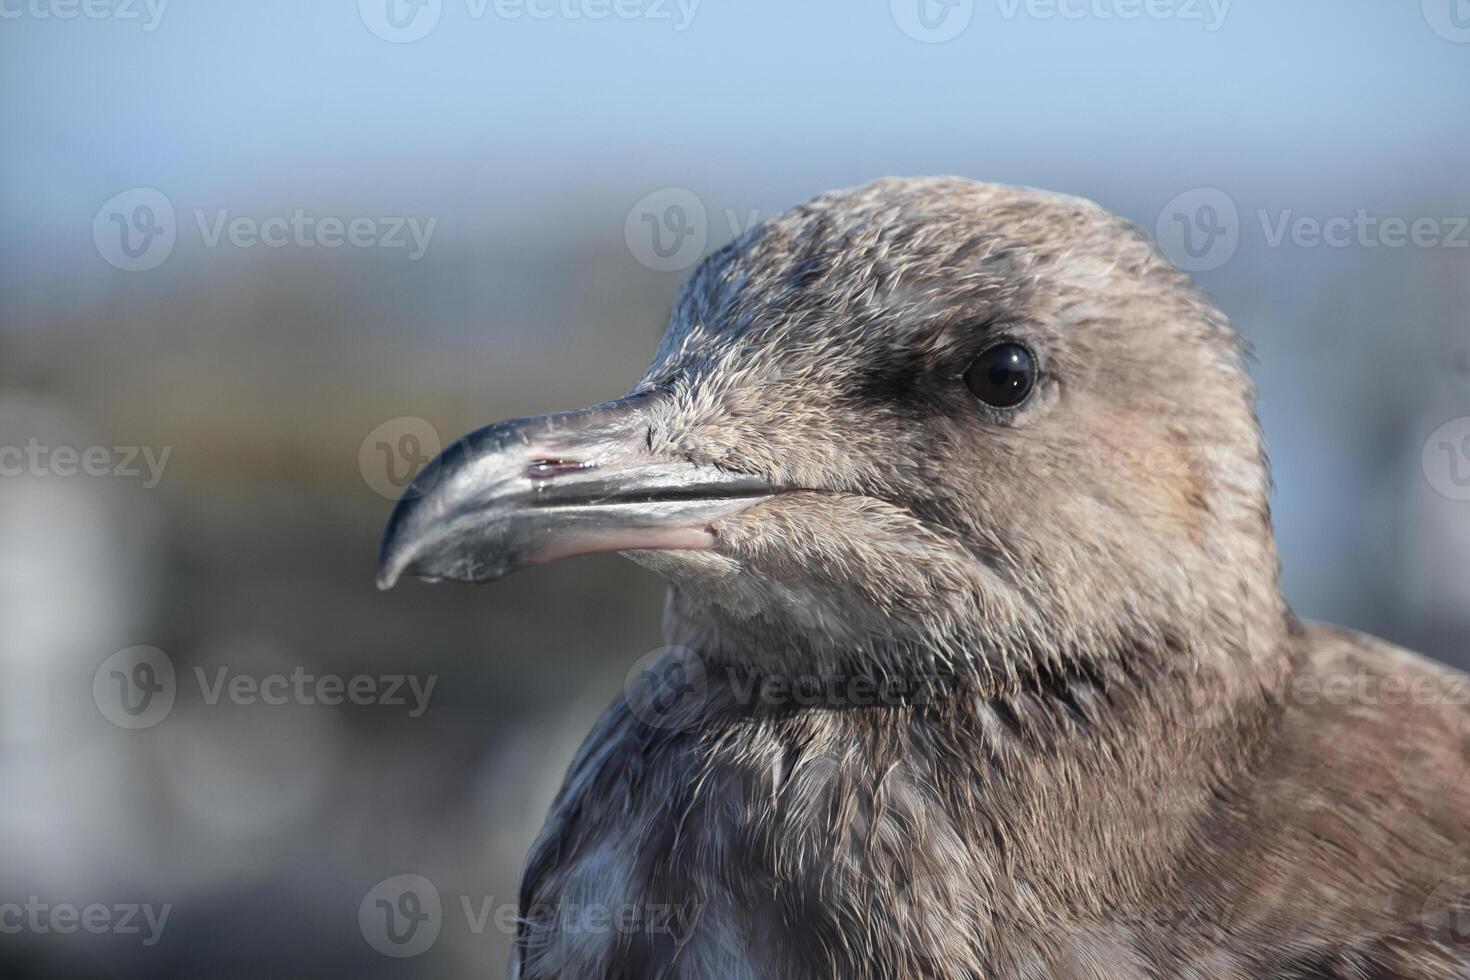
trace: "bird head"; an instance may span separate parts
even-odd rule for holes
[[[705,261],[682,287],[654,363],[623,399],[577,412],[497,423],[461,438],[420,474],[393,513],[382,543],[380,585],[404,575],[485,582],[533,563],[596,551],[619,551],[670,579],[670,638],[732,659],[968,665],[987,677],[1014,680],[1033,670],[1188,645],[1202,633],[1247,635],[1280,619],[1265,462],[1238,339],[1224,316],[1130,224],[1081,199],[954,179],[893,179],[826,195],[756,227]]]

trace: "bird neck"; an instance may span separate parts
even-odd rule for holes
[[[1270,579],[1249,602],[1241,601],[1228,610],[1204,609],[1187,619],[1078,634],[1056,635],[1053,647],[996,651],[995,638],[983,629],[942,635],[933,631],[921,641],[890,638],[857,643],[834,641],[831,634],[759,617],[728,618],[704,604],[683,602],[677,589],[672,593],[665,626],[668,643],[696,654],[712,686],[721,688],[733,709],[757,715],[807,710],[850,712],[892,708],[902,717],[925,715],[969,720],[977,731],[1037,738],[1037,745],[1111,746],[1110,752],[1144,744],[1149,752],[1197,758],[1203,771],[1219,772],[1222,760],[1247,761],[1245,748],[1278,714],[1290,676],[1294,633],[1300,631]]]
[[[1281,721],[1295,641],[1287,617],[1268,637],[1263,626],[1247,641],[1233,628],[1211,634],[1173,635],[1068,659],[1064,670],[1039,667],[1009,677],[921,666],[906,646],[874,649],[849,662],[791,640],[778,649],[776,632],[759,638],[716,621],[672,617],[673,637],[696,654],[704,670],[696,720],[680,717],[699,732],[695,750],[707,772],[731,765],[751,777],[779,860],[857,847],[877,836],[868,831],[891,806],[923,806],[906,826],[944,827],[913,841],[915,866],[948,869],[956,851],[935,845],[955,838],[986,867],[1006,867],[1016,880],[1045,884],[1095,875],[1105,886],[1080,889],[1081,898],[1098,906],[1077,913],[1107,914],[1111,905],[1146,909],[1169,884],[1170,873],[1199,852],[1201,837],[1229,835],[1219,805],[1265,766]],[[831,863],[835,875],[872,867],[848,855]],[[907,793],[908,779],[930,791]],[[785,665],[770,654],[784,649]]]

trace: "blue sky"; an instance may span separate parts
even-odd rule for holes
[[[181,195],[249,204],[281,196],[312,201],[352,197],[381,206],[441,204],[488,212],[515,202],[555,200],[569,189],[632,182],[716,188],[769,208],[882,173],[952,172],[1062,188],[1146,209],[1150,194],[1231,180],[1292,199],[1330,193],[1393,196],[1421,186],[1467,185],[1465,97],[1470,90],[1470,46],[1438,37],[1417,4],[1232,1],[1214,31],[1207,0],[1175,0],[1173,17],[1120,20],[1108,0],[1059,0],[1081,17],[1039,16],[1044,0],[976,0],[969,28],[949,43],[922,44],[901,32],[886,0],[817,4],[743,0],[698,0],[687,28],[648,16],[600,19],[474,17],[476,0],[445,0],[436,29],[417,43],[391,44],[370,33],[352,0],[234,4],[171,0],[151,32],[142,0],[135,20],[25,16],[0,21],[0,113],[10,137],[0,155],[9,240],[55,236],[122,186],[153,185]],[[4,0],[12,14],[68,0]]]

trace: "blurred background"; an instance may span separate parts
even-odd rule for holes
[[[0,0],[0,896],[0,975],[21,977],[500,976],[519,867],[572,751],[638,657],[660,646],[661,582],[611,555],[537,568],[489,588],[373,588],[375,542],[399,487],[437,445],[488,421],[617,397],[647,365],[677,285],[696,261],[751,224],[826,190],[892,174],[950,173],[1082,194],[1140,223],[1215,296],[1254,346],[1288,598],[1302,616],[1338,621],[1470,667],[1470,126],[1470,6],[1463,0],[1347,5],[1326,0],[886,0],[797,4],[763,0],[253,0]],[[386,907],[423,926],[409,942],[382,934]]]

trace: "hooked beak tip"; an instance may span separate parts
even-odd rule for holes
[[[404,576],[478,583],[493,581],[530,565],[590,553],[657,549],[700,550],[715,546],[709,522],[757,504],[777,490],[767,479],[683,460],[651,458],[645,450],[644,396],[570,413],[497,423],[460,438],[427,467],[394,508],[384,532],[378,560],[377,588],[386,592]]]
[[[411,574],[416,550],[414,543],[419,537],[405,527],[412,507],[412,497],[405,496],[396,503],[382,537],[378,550],[376,584],[377,590],[385,592],[393,588],[405,573]]]

